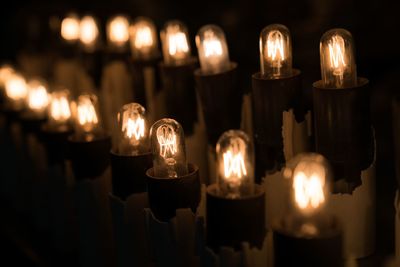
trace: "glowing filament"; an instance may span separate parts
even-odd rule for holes
[[[27,87],[25,80],[22,76],[18,75],[14,75],[8,79],[5,84],[6,93],[7,97],[15,101],[25,99],[25,96],[26,98],[28,92]]]
[[[39,85],[34,88],[31,88],[28,92],[28,105],[30,109],[38,111],[44,110],[47,106],[49,101],[48,94],[46,89],[43,85]]]
[[[169,35],[168,37],[169,47],[169,54],[178,58],[184,57],[189,51],[189,48],[187,39],[185,33],[181,32],[177,32],[177,33]]]
[[[328,43],[329,53],[329,60],[331,68],[333,68],[333,74],[337,76],[342,76],[346,67],[346,64],[344,56],[345,50],[345,43],[343,37],[339,36],[340,35],[336,35],[332,37],[331,42]]]
[[[94,107],[90,99],[85,98],[80,100],[78,105],[77,108],[78,121],[80,125],[81,125],[84,131],[87,132],[91,131],[95,127],[98,122],[98,118]]]
[[[157,129],[157,139],[160,146],[160,155],[164,158],[169,158],[179,151],[177,149],[177,144],[176,135],[174,132],[173,128],[168,125],[163,125]]]
[[[83,44],[88,45],[93,45],[95,42],[97,38],[99,33],[98,28],[96,22],[93,17],[89,16],[85,16],[81,21],[80,28],[80,39]]]
[[[223,52],[222,44],[221,44],[220,40],[216,38],[216,37],[212,31],[206,31],[204,34],[204,44],[203,42],[204,49],[204,53],[206,58],[222,56]]]
[[[143,26],[139,28],[138,28],[134,42],[134,44],[135,48],[139,49],[146,48],[153,46],[153,36],[151,28],[147,26]]]
[[[14,73],[14,69],[10,66],[5,65],[7,66],[2,66],[0,69],[0,86],[4,86],[9,79],[11,78]]]
[[[139,139],[144,137],[145,127],[145,122],[143,118],[138,117],[136,120],[132,120],[131,118],[128,118],[126,122],[122,127],[122,131],[124,131],[125,132],[127,137],[130,138],[134,138],[135,140],[139,140]]]
[[[58,122],[65,122],[70,119],[71,115],[71,112],[68,100],[66,97],[62,96],[60,97],[56,97],[52,98],[52,100],[50,104],[50,114],[51,118]]]
[[[267,57],[270,58],[274,65],[276,63],[276,67],[280,67],[281,63],[281,61],[285,60],[284,42],[284,38],[281,32],[279,31],[272,31],[268,34],[267,41]]]
[[[80,34],[80,27],[78,19],[72,16],[70,17],[64,18],[61,24],[61,37],[68,41],[73,41],[78,39]]]
[[[129,40],[129,23],[128,21],[125,17],[119,16],[110,21],[108,32],[109,40],[113,43],[118,45],[122,45],[125,43]]]
[[[311,176],[307,176],[304,172],[300,171],[295,174],[293,184],[293,188],[295,192],[295,200],[297,204],[300,209],[316,209],[322,205],[325,201],[325,197],[323,189],[325,184],[325,180],[318,174],[314,172]]]
[[[229,150],[223,154],[224,168],[224,174],[226,178],[237,177],[237,178],[241,178],[243,176],[247,175],[247,173],[243,157],[241,153],[234,154],[233,152]]]

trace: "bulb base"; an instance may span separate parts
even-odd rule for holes
[[[70,127],[65,129],[61,131],[57,131],[50,129],[48,125],[44,124],[41,128],[40,136],[40,140],[44,145],[46,150],[47,158],[47,162],[50,167],[57,164],[62,164],[67,157],[67,140],[69,136],[73,134],[73,129]]]
[[[0,106],[0,112],[6,117],[7,123],[12,123],[10,122],[18,121],[20,116],[21,112],[23,112],[23,109],[16,109],[11,106],[7,104],[7,100],[5,103]]]
[[[147,191],[146,175],[146,171],[152,166],[152,156],[150,152],[144,154],[132,156],[121,155],[112,151],[110,153],[111,162],[112,180],[113,194],[121,199],[125,201],[131,194],[145,192]]]
[[[83,68],[92,79],[96,88],[101,88],[101,82],[103,67],[103,62],[102,51],[100,50],[97,47],[92,50],[85,50],[83,47],[80,53],[80,58]]]
[[[20,114],[20,121],[22,128],[25,133],[39,134],[41,132],[41,128],[43,124],[47,121],[47,117],[44,115],[37,115],[31,112],[31,111],[27,111]]]
[[[200,100],[205,121],[209,144],[215,146],[221,134],[226,131],[232,129],[239,129],[241,121],[241,109],[243,92],[240,87],[237,78],[238,63],[232,62],[230,68],[225,72],[214,74],[204,74],[201,69],[197,69],[195,72],[196,87]]]
[[[185,134],[188,136],[192,135],[194,131],[194,124],[197,120],[197,104],[195,86],[195,82],[193,73],[198,66],[198,60],[194,58],[190,58],[185,64],[177,66],[175,65],[169,65],[162,62],[159,65],[161,77],[162,87],[165,92],[166,100],[165,98],[167,112],[167,116],[176,119],[182,125],[185,130]]]
[[[74,135],[68,137],[68,149],[69,157],[71,161],[73,170],[76,180],[91,179],[95,178],[103,174],[103,173],[110,164],[110,154],[109,154],[111,147],[111,136],[105,135],[96,136],[93,140],[89,141],[85,141],[78,138]]]
[[[303,237],[297,233],[291,231],[287,229],[288,227],[281,221],[280,225],[275,225],[273,234],[274,252],[274,267],[296,267],[300,266],[315,267],[344,267],[344,262],[342,252],[342,236],[341,229],[337,221],[332,218],[330,228],[328,233],[319,235],[314,237]]]
[[[291,110],[292,108],[297,122],[305,121],[305,108],[302,101],[301,72],[297,69],[293,69],[292,76],[276,79],[272,79],[264,78],[260,72],[252,75],[252,96],[253,120],[255,141],[256,163],[256,181],[260,182],[261,178],[265,176],[265,172],[269,170],[280,170],[285,163],[284,149],[282,132],[283,122],[283,112]]]
[[[207,205],[206,209],[207,241],[207,245],[216,251],[222,246],[228,246],[236,249],[240,249],[243,242],[248,242],[251,247],[256,247],[261,249],[263,245],[266,232],[265,221],[265,192],[262,186],[255,184],[255,191],[254,195],[235,199],[230,199],[222,197],[218,195],[218,188],[215,183],[207,187]]]
[[[188,164],[189,173],[187,175],[176,178],[163,178],[155,177],[153,167],[146,172],[148,189],[148,194],[150,207],[155,217],[161,221],[168,221],[176,216],[176,210],[182,208],[190,208],[194,214],[195,213],[200,202],[201,196],[201,188],[199,170],[197,166],[193,164]]]
[[[330,162],[333,172],[336,181],[344,179],[347,183],[355,185],[352,188],[361,184],[361,171],[366,169],[372,164],[374,156],[374,140],[370,117],[369,103],[370,105],[369,84],[367,79],[359,77],[357,87],[339,89],[325,88],[322,81],[318,81],[313,84],[313,95],[316,151],[326,157]]]

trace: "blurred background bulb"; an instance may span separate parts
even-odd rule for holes
[[[10,79],[15,72],[15,71],[12,66],[8,65],[2,65],[0,68],[0,87],[4,87],[6,82]]]
[[[99,34],[99,30],[98,25],[94,17],[90,16],[85,16],[81,19],[80,26],[80,40],[83,45],[87,48],[93,48],[95,45],[97,41]]]
[[[130,28],[130,36],[131,52],[134,59],[149,59],[156,56],[158,52],[157,51],[157,44],[158,46],[156,28],[154,24],[150,19],[143,17],[138,17],[132,24]]]
[[[129,38],[129,21],[127,17],[123,16],[119,15],[121,16],[117,16],[110,19],[107,25],[107,37],[109,42],[113,45],[117,47],[123,47],[128,42]]]
[[[30,110],[34,113],[38,115],[45,115],[45,112],[47,108],[49,102],[49,98],[46,86],[45,84],[38,80],[33,80],[28,83],[27,105]]]
[[[119,154],[128,155],[138,155],[149,152],[148,133],[148,127],[145,115],[145,108],[137,103],[131,103],[123,106],[118,114],[119,132],[120,136],[119,139],[118,150]]]
[[[356,86],[357,82],[357,74],[353,39],[351,33],[343,29],[332,29],[327,32],[321,37],[320,46],[321,75],[324,86],[332,88],[343,88]]]
[[[219,73],[228,70],[230,66],[229,54],[224,32],[223,32],[221,28],[215,25],[206,25],[201,28],[198,32],[196,36],[196,44],[198,51],[199,58],[201,69],[204,73]]]
[[[74,117],[75,121],[75,128],[77,135],[88,141],[92,140],[96,131],[100,129],[98,110],[98,106],[97,108],[98,102],[97,97],[93,94],[84,94],[79,96],[77,100],[72,104]]]
[[[78,16],[75,14],[70,14],[62,20],[61,25],[61,34],[62,38],[70,42],[76,41],[79,39],[80,31],[80,24]]]
[[[13,73],[9,78],[9,79],[5,81],[5,89],[6,95],[10,103],[14,108],[19,109],[23,107],[25,99],[26,99],[28,91],[26,82],[24,78],[21,74],[17,73]]]
[[[52,93],[50,99],[48,111],[49,123],[50,127],[56,130],[62,130],[68,128],[71,117],[71,113],[69,97],[69,90],[61,90]]]
[[[221,196],[228,198],[237,198],[253,194],[254,187],[254,152],[253,147],[247,134],[239,130],[230,130],[223,133],[219,139],[216,146],[217,164],[217,175],[219,192]]]
[[[291,76],[292,72],[292,57],[291,40],[290,33],[287,27],[283,25],[278,24],[274,24],[268,26],[263,29],[260,35],[260,58],[261,76],[272,79]]]
[[[191,54],[187,27],[180,21],[175,20],[167,22],[164,28],[161,32],[161,37],[163,53],[164,60],[166,64],[175,65],[179,65],[185,63],[189,59]]]
[[[174,178],[186,175],[188,171],[186,160],[186,154],[184,134],[182,127],[178,122],[172,119],[166,118],[158,121],[153,124],[150,130],[152,152],[153,156],[153,163],[154,175],[155,177]]]

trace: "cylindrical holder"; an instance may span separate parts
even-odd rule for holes
[[[217,185],[212,183],[207,189],[206,211],[207,239],[207,245],[214,250],[218,251],[221,246],[228,246],[240,250],[242,242],[248,242],[251,247],[256,247],[261,250],[266,233],[265,220],[265,190],[259,185],[255,184],[255,191],[254,195],[235,199],[229,199],[222,197],[217,194]]]
[[[82,62],[83,67],[91,78],[92,78],[94,84],[96,88],[100,88],[101,86],[101,80],[103,68],[102,50],[97,49],[91,52],[86,51],[82,51],[81,54],[80,58]]]
[[[273,236],[274,250],[274,267],[297,267],[301,266],[310,267],[344,267],[344,262],[342,254],[342,238],[341,229],[337,221],[332,218],[330,228],[326,233],[322,233],[317,236],[308,238],[300,236],[287,229],[288,227],[282,223],[274,228]]]
[[[161,221],[168,221],[175,216],[176,210],[180,208],[190,208],[195,213],[200,202],[201,196],[201,188],[199,170],[197,166],[193,164],[188,164],[189,173],[187,175],[176,178],[163,178],[155,177],[154,174],[153,167],[146,172],[147,179],[148,193],[150,209],[151,209],[157,219]]]
[[[178,66],[168,65],[163,62],[159,63],[162,86],[166,96],[165,100],[166,102],[167,116],[175,119],[180,122],[184,129],[187,136],[192,135],[194,131],[194,124],[197,120],[197,106],[195,86],[195,82],[193,72],[198,66],[198,60],[194,58],[190,58],[186,64]]]
[[[152,167],[152,156],[150,152],[144,154],[132,156],[120,155],[112,151],[110,152],[111,160],[112,181],[113,193],[114,195],[125,201],[127,197],[134,193],[147,192],[146,173],[147,170]]]
[[[67,140],[69,136],[73,134],[73,128],[67,128],[62,131],[55,131],[50,129],[47,124],[43,124],[41,128],[40,136],[40,140],[44,145],[46,150],[47,158],[47,162],[50,167],[54,165],[63,163],[66,158],[67,154]]]
[[[73,135],[68,137],[68,154],[70,159],[72,163],[72,167],[76,180],[80,180],[89,178],[95,178],[101,175],[106,169],[110,163],[110,159],[111,139],[109,135],[104,135],[96,137],[91,141],[86,141],[78,139]]]
[[[302,103],[301,72],[297,69],[293,69],[293,76],[276,79],[267,79],[262,77],[261,73],[257,73],[252,76],[252,107],[254,135],[255,139],[256,161],[256,180],[259,181],[265,174],[266,170],[280,170],[285,161],[283,138],[283,112],[292,109],[295,116],[296,121],[300,122],[304,121],[305,110]]]
[[[28,111],[25,112],[20,114],[20,121],[22,128],[25,133],[39,134],[41,130],[41,126],[48,120],[45,116],[41,117],[32,116],[34,115]]]
[[[199,95],[205,122],[209,145],[210,143],[213,147],[222,133],[230,129],[239,129],[241,121],[241,109],[243,92],[240,87],[237,78],[237,63],[231,62],[230,69],[224,72],[216,74],[204,74],[200,68],[195,71],[196,88]]]
[[[322,81],[318,81],[313,84],[313,96],[316,151],[326,157],[331,164],[334,175],[336,181],[343,179],[354,187],[361,184],[361,171],[368,168],[372,163],[374,155],[374,143],[372,129],[370,119],[370,111],[369,107],[370,103],[368,80],[364,78],[358,77],[357,87],[339,89],[333,88],[324,88]]]
[[[396,179],[398,184],[398,188],[400,188],[400,141],[398,137],[400,136],[400,96],[398,96],[393,100],[392,107],[392,114],[393,122],[392,120],[393,135],[394,153],[395,161]],[[400,257],[400,252],[399,255]]]

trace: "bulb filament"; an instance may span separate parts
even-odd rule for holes
[[[39,87],[29,92],[28,104],[31,109],[34,110],[39,110],[43,109],[47,106],[48,102],[48,97],[46,89],[42,86]]]
[[[223,154],[224,168],[224,174],[226,178],[230,178],[233,176],[240,178],[243,176],[247,175],[246,167],[245,166],[243,156],[240,152],[235,154],[230,150],[229,150]]]
[[[143,137],[144,137],[144,132],[145,126],[144,119],[143,119],[139,117],[135,120],[128,118],[127,122],[123,126],[122,131],[126,132],[126,136],[130,138],[132,138],[132,137],[136,140],[138,140]]]
[[[50,112],[51,116],[55,121],[64,122],[68,120],[70,118],[71,114],[71,113],[68,101],[65,97],[63,97],[58,99],[54,98],[51,103]]]
[[[177,154],[177,145],[176,136],[173,130],[170,126],[166,125],[163,125],[157,129],[157,139],[159,143],[160,147],[160,155],[164,158],[175,155],[176,152]]]
[[[339,76],[339,82],[338,80],[339,85],[343,84],[343,74],[345,69],[347,65],[345,61],[344,55],[345,49],[345,43],[343,37],[339,36],[340,35],[336,35],[334,36],[333,36],[330,43],[328,43],[329,53],[329,57],[330,65],[333,70],[333,74],[336,76]]]
[[[169,47],[169,54],[173,56],[178,57],[180,58],[185,56],[185,55],[189,50],[189,48],[185,33],[181,32],[177,32],[177,33],[169,35],[168,39]]]
[[[94,127],[94,125],[98,123],[98,120],[96,112],[94,107],[90,102],[90,100],[88,100],[83,103],[79,104],[77,108],[79,124],[83,126],[83,129],[87,132],[91,131]]]
[[[150,28],[148,27],[142,27],[137,30],[137,31],[135,39],[135,43],[134,43],[136,48],[139,49],[143,48],[150,47],[153,45],[153,41],[152,32]]]
[[[272,31],[268,34],[267,43],[267,57],[271,59],[273,64],[277,68],[281,67],[281,61],[285,60],[285,55],[283,37],[282,33],[279,31]]]
[[[297,173],[294,177],[293,186],[295,193],[295,200],[297,204],[300,209],[305,209],[309,208],[316,209],[325,202],[325,198],[323,189],[324,185],[324,180],[318,175],[314,173],[309,177],[302,171]]]

